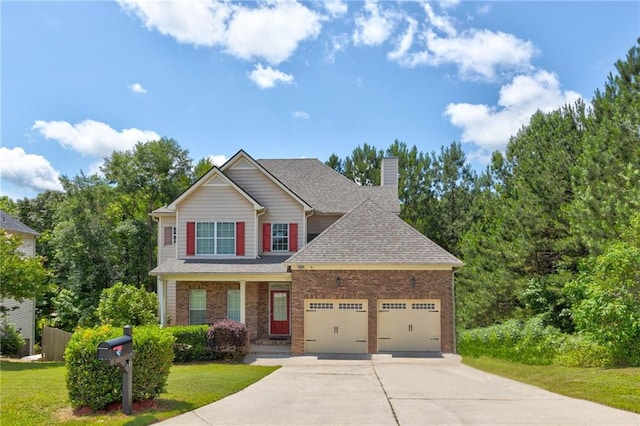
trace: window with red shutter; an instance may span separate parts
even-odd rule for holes
[[[187,242],[186,254],[190,256],[195,255],[195,222],[187,222],[186,231],[186,244]]]
[[[289,251],[294,252],[298,251],[298,224],[296,223],[290,223],[289,226]]]
[[[165,246],[172,245],[173,243],[173,227],[171,226],[167,226],[165,227],[164,228],[164,234],[163,243]]]
[[[236,222],[236,256],[245,256],[245,222]]]
[[[269,223],[263,223],[263,252],[267,252],[271,251],[271,224]]]

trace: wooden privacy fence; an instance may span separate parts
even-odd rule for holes
[[[42,334],[42,348],[43,360],[48,361],[64,361],[64,353],[67,345],[72,335],[72,333],[50,327],[44,326]]]

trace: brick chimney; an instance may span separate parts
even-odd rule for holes
[[[398,185],[399,170],[398,169],[398,157],[385,157],[382,159],[381,170],[381,186],[391,186],[397,189]]]

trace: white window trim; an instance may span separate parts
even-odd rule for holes
[[[230,221],[216,221],[208,222],[202,221],[195,223],[195,242],[194,240],[195,248],[195,256],[199,256],[203,257],[210,256],[235,256],[236,250],[236,241],[237,237],[236,232],[236,222]],[[214,253],[198,253],[198,240],[205,240],[213,240],[214,248]],[[210,224],[214,224],[213,237],[198,237],[198,226],[201,224]],[[218,228],[218,224],[232,224],[233,237],[217,237]],[[218,253],[218,240],[233,240],[233,249],[231,253]]]
[[[172,226],[172,245],[178,244],[177,243],[177,226],[173,225],[175,226]]]
[[[285,253],[290,251],[290,227],[289,223],[271,223],[271,252],[280,252]],[[284,237],[274,235],[275,231],[276,225],[286,225],[287,235],[288,236]],[[276,238],[286,238],[287,247],[285,250],[279,249],[275,249],[275,242]]]

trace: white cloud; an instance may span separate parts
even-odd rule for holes
[[[364,7],[365,13],[358,15],[355,20],[356,28],[353,34],[354,45],[364,45],[373,46],[382,44],[391,37],[397,21],[399,18],[398,14],[390,10],[380,10],[378,2],[371,0],[366,0]]]
[[[229,3],[210,0],[170,1],[118,0],[121,7],[129,12],[138,16],[149,30],[154,29],[165,35],[173,36],[178,42],[192,44],[199,46],[212,46],[224,43],[227,21],[231,16],[233,8]]]
[[[267,88],[273,88],[277,83],[292,84],[295,78],[291,75],[270,67],[265,67],[261,64],[255,65],[255,69],[248,74],[250,79],[259,87],[264,89]]]
[[[532,69],[531,60],[537,51],[531,42],[522,40],[511,34],[486,30],[471,29],[457,36],[441,37],[431,30],[427,31],[424,43],[425,50],[414,52],[409,51],[414,41],[417,25],[410,24],[403,37],[401,47],[390,53],[388,57],[403,66],[414,67],[421,65],[437,66],[447,64],[452,64],[457,66],[462,77],[472,79],[495,80],[499,71],[506,70],[526,71]]]
[[[0,169],[2,174],[2,178],[20,187],[27,188],[37,191],[50,190],[62,190],[62,186],[59,181],[60,173],[52,167],[48,160],[42,156],[33,154],[28,154],[20,147],[9,149],[4,147],[0,147]]]
[[[134,93],[138,93],[142,94],[147,93],[147,90],[143,88],[141,84],[137,83],[135,83],[133,84],[128,86]]]
[[[348,5],[344,2],[340,0],[324,0],[323,4],[325,8],[331,17],[334,18],[340,17],[346,14],[348,10]]]
[[[454,25],[452,21],[448,16],[442,15],[437,15],[433,10],[430,3],[426,2],[423,4],[423,8],[427,16],[428,20],[434,28],[444,32],[445,33],[450,36],[455,36],[457,32]]]
[[[209,155],[207,157],[211,163],[215,166],[220,166],[227,162],[228,158],[224,155]]]
[[[460,127],[463,131],[461,142],[466,143],[472,143],[485,150],[501,150],[505,148],[511,136],[515,135],[522,126],[528,124],[532,114],[539,110],[549,112],[558,108],[565,104],[574,102],[581,96],[577,93],[572,91],[563,91],[556,75],[547,71],[541,70],[532,75],[521,75],[514,78],[511,82],[501,88],[497,107],[482,104],[452,103],[446,107],[445,114],[455,126]]]
[[[310,118],[309,114],[303,111],[293,111],[291,114],[293,118],[307,120]]]
[[[325,62],[331,64],[335,62],[335,58],[336,54],[340,52],[345,51],[349,44],[350,38],[345,33],[340,35],[333,35],[329,36],[329,43],[325,45],[327,52],[324,58]]]
[[[63,147],[72,149],[84,155],[101,156],[109,155],[114,151],[120,151],[130,149],[138,142],[145,142],[160,139],[160,135],[152,131],[146,130],[140,130],[136,128],[124,129],[119,132],[104,123],[91,120],[85,120],[74,125],[64,121],[36,121],[32,129],[38,131],[46,138],[58,141]]]
[[[289,58],[295,51],[300,43],[309,38],[315,38],[320,33],[322,17],[298,2],[290,0],[278,1],[261,1],[254,3],[255,7],[224,1],[209,0],[171,1],[117,0],[122,7],[139,17],[148,29],[155,29],[163,34],[172,36],[179,42],[208,47],[218,46],[231,55],[246,60],[261,59],[275,65]]]

